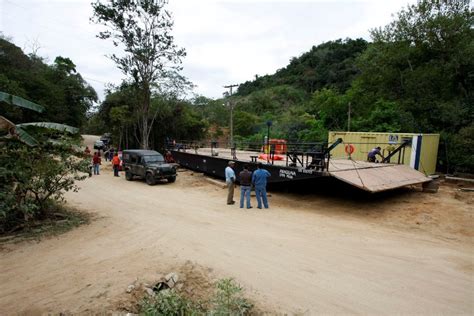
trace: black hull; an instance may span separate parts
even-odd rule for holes
[[[183,167],[196,171],[202,172],[217,178],[225,179],[225,169],[228,165],[229,159],[196,154],[188,152],[178,151],[172,151],[172,154],[175,161]],[[277,185],[282,184],[287,185],[293,182],[306,182],[330,176],[327,172],[318,171],[309,169],[272,165],[270,164],[264,164],[264,168],[270,172],[271,176],[268,180],[268,185]],[[234,170],[237,175],[243,170],[244,165],[248,165],[251,172],[257,169],[257,163],[235,160],[235,165]]]

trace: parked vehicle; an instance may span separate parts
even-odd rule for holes
[[[145,180],[147,184],[154,185],[157,180],[165,179],[171,183],[176,181],[176,168],[174,165],[166,163],[163,155],[158,152],[150,150],[124,150],[122,154],[123,162],[123,169],[125,172],[126,179],[130,181],[134,179],[135,176]]]
[[[94,145],[94,149],[100,150],[104,150],[105,148],[104,142],[100,140],[96,140],[98,141],[95,141]]]
[[[111,133],[105,133],[101,136],[100,141],[101,141],[105,144],[103,145],[108,148],[111,145],[112,141]]]

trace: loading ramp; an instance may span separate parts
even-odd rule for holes
[[[374,163],[350,160],[351,159],[334,159],[329,162],[328,173],[333,177],[364,190],[374,193],[397,188],[409,185],[413,185],[431,181],[432,179],[426,176],[422,173],[406,165],[390,164]]]

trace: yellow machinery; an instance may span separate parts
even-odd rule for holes
[[[402,163],[422,172],[426,175],[435,174],[439,139],[439,134],[392,133],[366,132],[338,132],[330,131],[328,137],[328,143],[332,143],[339,138],[343,139],[343,144],[332,150],[332,159],[345,158],[351,157],[354,160],[366,161],[368,152],[379,145],[382,149],[382,156],[387,157],[404,143],[408,144],[400,149],[390,159],[390,163]]]

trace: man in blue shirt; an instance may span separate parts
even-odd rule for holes
[[[258,163],[258,169],[253,173],[252,178],[252,184],[254,185],[256,194],[257,202],[257,206],[260,210],[262,207],[262,201],[263,199],[263,204],[265,208],[268,208],[268,203],[266,189],[267,182],[267,178],[271,176],[271,175],[267,170],[263,169],[263,167],[262,163]]]
[[[235,202],[233,199],[236,176],[234,171],[233,168],[235,166],[235,162],[234,161],[230,161],[229,160],[228,165],[225,169],[226,184],[228,188],[227,203],[229,205],[235,204]]]

